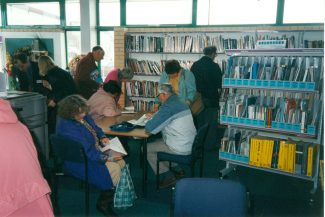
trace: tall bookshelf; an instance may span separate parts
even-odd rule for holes
[[[312,194],[317,188],[318,182],[320,147],[323,143],[323,94],[324,52],[323,48],[290,48],[288,49],[234,50],[227,50],[228,61],[227,68],[223,80],[223,88],[229,88],[229,94],[226,101],[221,107],[220,123],[228,127],[221,144],[219,159],[226,161],[226,167],[220,171],[221,177],[232,171],[237,165],[307,180],[313,182]]]

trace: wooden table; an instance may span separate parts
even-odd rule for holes
[[[107,117],[95,120],[96,124],[102,129],[105,134],[115,136],[134,137],[142,140],[141,144],[142,150],[142,159],[143,171],[142,190],[143,196],[146,197],[146,193],[147,187],[146,189],[147,177],[147,139],[149,138],[150,134],[145,132],[144,128],[137,128],[131,131],[127,132],[122,132],[112,131],[109,126],[114,125],[114,124],[133,119],[137,119],[143,115],[143,113],[138,113],[134,114],[122,114],[121,116],[111,117]]]

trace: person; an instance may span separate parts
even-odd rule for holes
[[[90,52],[77,63],[74,80],[76,85],[77,91],[80,95],[82,95],[85,99],[89,99],[91,95],[95,93],[102,83],[101,74],[98,70],[98,68],[96,64],[96,62],[100,62],[103,58],[105,54],[103,48],[99,46],[96,46],[92,48],[92,52]]]
[[[12,217],[17,216],[53,217],[54,216],[49,195],[51,192],[50,188],[46,180],[44,179],[38,159],[37,152],[33,141],[31,135],[26,126],[21,123],[12,109],[8,101],[0,99],[0,146],[2,150],[0,153],[0,169],[1,173],[0,184],[1,199],[0,206],[0,216]]]
[[[147,158],[149,163],[154,172],[157,173],[156,169],[157,161],[157,152],[161,151],[174,154],[187,155],[191,153],[194,139],[196,135],[196,128],[195,128],[191,112],[189,108],[175,93],[171,84],[161,84],[158,89],[158,97],[162,104],[157,112],[152,117],[151,113],[146,115],[150,120],[146,123],[145,128],[146,131],[152,134],[156,134],[162,131],[162,138],[156,140],[148,144],[147,153],[148,151]],[[184,175],[184,172],[179,167],[174,167],[172,172],[168,171],[169,167],[167,162],[161,162],[159,171],[162,175],[163,180],[160,184],[161,188],[169,186],[177,182],[174,173],[178,176]]]
[[[15,67],[18,69],[16,73],[17,73],[17,77],[19,82],[19,88],[21,91],[36,92],[42,93],[43,91],[41,83],[41,79],[42,79],[39,73],[38,63],[31,61],[28,55],[24,53],[18,53],[14,55],[14,57]]]
[[[215,46],[210,46],[203,49],[204,56],[200,59],[192,64],[191,70],[194,74],[196,82],[197,91],[202,94],[202,100],[204,105],[204,109],[197,117],[197,124],[200,128],[204,123],[209,123],[209,130],[207,135],[206,144],[205,144],[208,149],[218,148],[217,145],[218,144],[217,139],[218,114],[219,104],[219,98],[221,90],[222,80],[222,73],[220,68],[218,64],[213,61],[217,55]]]
[[[121,114],[121,111],[117,103],[119,97],[122,92],[121,88],[118,83],[114,80],[111,80],[106,83],[104,83],[103,88],[100,88],[96,93],[92,95],[88,101],[88,104],[90,108],[90,112],[89,113],[93,119],[97,119],[103,117],[110,117],[117,116]]]
[[[89,109],[86,99],[85,99],[79,95],[70,95],[59,102],[58,114],[60,118],[57,125],[56,134],[81,142],[88,158],[89,174],[89,182],[102,189],[105,189],[101,193],[97,201],[97,205],[96,206],[98,210],[107,216],[116,216],[112,208],[115,187],[119,181],[121,173],[121,169],[126,165],[122,157],[112,158],[110,152],[101,152],[100,149],[101,144],[106,144],[110,141],[105,135],[101,128],[96,125],[91,117],[87,114]],[[84,165],[77,164],[70,162],[65,162],[64,166],[67,171],[79,177],[84,177]]]
[[[173,87],[174,91],[179,97],[182,101],[189,105],[193,102],[196,96],[196,88],[195,79],[192,72],[189,71],[182,68],[177,60],[170,60],[166,62],[165,67],[165,72],[162,72],[161,76],[160,77],[160,84],[166,83],[170,83]]]
[[[75,89],[75,85],[71,76],[68,72],[56,66],[52,58],[48,56],[40,56],[38,60],[38,64],[39,70],[40,75],[44,77],[44,80],[42,80],[42,85],[50,91],[47,97],[48,111],[48,122],[49,134],[55,133],[57,110],[57,103],[65,97],[72,94],[75,94],[76,90]]]
[[[122,69],[114,68],[108,73],[104,81],[104,83],[106,83],[111,80],[115,80],[116,81],[121,85],[121,82],[124,80],[129,80],[133,78],[133,74],[131,70],[127,67]]]

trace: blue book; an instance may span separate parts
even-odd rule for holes
[[[257,79],[259,64],[258,63],[254,63],[252,66],[252,78],[250,79]]]

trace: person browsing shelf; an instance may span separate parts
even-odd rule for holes
[[[97,209],[107,216],[116,216],[111,206],[113,204],[114,192],[114,188],[118,183],[120,178],[121,170],[125,165],[124,160],[120,157],[113,159],[111,157],[108,153],[99,151],[101,144],[106,144],[110,141],[105,135],[101,128],[96,125],[91,117],[87,114],[89,109],[87,102],[84,98],[78,95],[71,95],[59,102],[59,108],[58,113],[60,118],[58,122],[56,134],[81,142],[83,146],[88,159],[89,173],[89,182],[101,188],[106,190],[101,192],[100,196],[97,201]],[[67,162],[64,165],[65,169],[78,176],[83,177],[84,169],[84,165]],[[109,173],[109,176],[107,180],[107,169]]]
[[[101,74],[98,70],[98,68],[96,64],[96,62],[100,62],[103,58],[105,54],[103,48],[99,46],[96,46],[92,48],[92,52],[90,52],[77,63],[74,80],[76,85],[77,91],[80,94],[86,99],[89,99],[92,94],[96,92],[98,88],[102,85],[102,81]]]
[[[122,69],[114,68],[108,73],[106,78],[105,79],[104,83],[106,83],[111,80],[117,81],[119,84],[120,86],[121,84],[121,82],[125,80],[129,80],[133,78],[133,74],[131,70],[131,69],[126,67]]]
[[[98,90],[95,94],[93,94],[87,102],[90,108],[90,112],[89,113],[93,119],[97,119],[103,117],[110,117],[117,116],[121,114],[121,110],[119,109],[118,100],[119,97],[122,92],[120,85],[115,80],[111,80],[106,83],[104,83],[103,87]]]
[[[188,70],[186,70],[182,68],[177,60],[170,60],[166,62],[165,67],[165,72],[162,73],[160,77],[160,84],[166,83],[170,83],[172,86],[174,90],[175,94],[179,96],[180,100],[184,102],[189,105],[193,102],[196,96],[196,88],[195,79],[193,73]]]
[[[189,108],[175,93],[171,84],[160,84],[158,91],[158,97],[162,104],[159,109],[154,115],[148,114],[149,119],[145,126],[146,131],[152,134],[156,134],[162,131],[162,138],[148,144],[147,153],[148,162],[155,173],[157,173],[156,169],[157,159],[157,152],[161,151],[174,154],[187,155],[191,153],[193,141],[196,135],[196,128],[195,128],[191,112]],[[160,183],[160,187],[166,187],[175,183],[176,179],[175,175],[169,171],[169,167],[167,162],[160,162],[160,171],[164,180]],[[174,167],[172,171],[178,175],[184,175],[184,172],[179,167]]]

